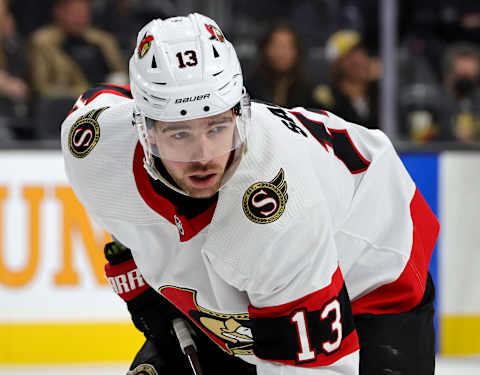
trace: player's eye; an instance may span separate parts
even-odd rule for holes
[[[227,127],[223,125],[218,125],[211,128],[210,127],[209,133],[212,134],[217,134],[223,132]]]
[[[187,138],[191,135],[187,132],[183,131],[179,132],[177,132],[171,135],[170,137],[176,140],[182,140]]]

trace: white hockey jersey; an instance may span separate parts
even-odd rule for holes
[[[143,165],[143,152],[132,123],[133,102],[124,88],[104,87],[83,97],[80,107],[69,115],[62,126],[62,146],[67,176],[78,198],[96,221],[132,251],[135,262],[146,281],[179,309],[225,351],[257,365],[257,373],[302,374],[316,369],[320,374],[358,374],[358,341],[351,314],[374,313],[392,313],[411,310],[421,299],[424,291],[429,260],[438,232],[438,223],[416,188],[386,136],[380,130],[371,130],[349,123],[330,113],[311,113],[302,108],[288,109],[252,102],[252,120],[247,152],[233,176],[221,190],[212,204],[192,217],[154,187]],[[138,286],[138,278],[129,277],[129,282],[112,285],[121,293]]]

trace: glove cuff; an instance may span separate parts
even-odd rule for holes
[[[133,259],[133,258],[119,264],[113,265],[108,262],[105,266],[105,272],[108,282],[116,293],[123,299],[126,301],[130,301],[148,289],[149,285],[144,280]]]

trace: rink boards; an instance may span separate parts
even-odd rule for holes
[[[78,362],[130,360],[143,342],[143,336],[132,327],[125,304],[111,291],[103,276],[103,245],[108,239],[108,235],[91,221],[67,184],[60,153],[52,151],[5,151],[0,154],[0,363]],[[440,351],[444,354],[480,354],[480,302],[480,293],[477,288],[480,284],[480,254],[477,243],[480,201],[480,153],[468,152],[445,152],[441,154],[410,154],[401,156],[422,193],[440,219],[441,225],[441,236],[431,264],[431,271],[436,281],[438,295],[439,337]]]

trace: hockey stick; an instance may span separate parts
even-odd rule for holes
[[[196,350],[195,344],[190,334],[189,329],[185,321],[181,318],[177,318],[172,321],[173,328],[179,343],[182,351],[187,357],[189,361],[193,371],[193,375],[203,375]]]

